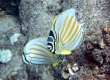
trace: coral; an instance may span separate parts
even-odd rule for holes
[[[96,65],[102,66],[104,62],[104,54],[103,56],[104,52],[103,51],[98,49],[94,49],[92,52],[93,57],[94,61],[98,64]]]
[[[62,75],[64,79],[66,79],[70,77],[70,75],[73,76],[76,74],[79,69],[79,67],[77,63],[72,64],[74,65],[68,64],[66,65],[68,66],[64,66],[62,70]]]
[[[103,35],[104,41],[106,44],[106,45],[110,46],[110,28],[103,27],[105,28],[102,29],[102,33]]]
[[[105,59],[105,52],[102,50],[106,47],[105,46],[103,39],[100,40],[96,38],[95,38],[91,40],[86,40],[85,43],[86,48],[85,53],[84,53],[86,58],[91,62],[97,64],[99,67],[103,66]]]
[[[11,60],[12,55],[10,50],[4,50],[0,52],[0,62],[2,63],[6,63]]]
[[[15,80],[16,76],[17,78],[18,72],[15,71],[13,72],[9,75],[9,80]]]
[[[16,42],[18,39],[18,37],[22,34],[18,33],[13,34],[10,38],[10,42],[13,46],[15,41]]]

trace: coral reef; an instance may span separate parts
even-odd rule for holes
[[[1,33],[0,40],[0,50],[2,50],[9,49],[12,53],[13,56],[9,62],[5,64],[0,64],[0,79],[5,80],[11,79],[22,80],[64,80],[64,78],[67,80],[109,80],[110,78],[110,7],[110,0],[0,0],[0,35]],[[63,11],[70,8],[75,8],[76,10],[77,19],[79,23],[85,22],[84,32],[85,32],[84,40],[79,49],[73,51],[71,55],[65,57],[65,59],[58,66],[54,67],[50,65],[46,65],[40,66],[42,65],[30,66],[23,63],[22,56],[24,45],[30,40],[37,37],[42,36],[48,36],[52,23],[52,22],[57,15]],[[14,45],[11,45],[10,41],[10,37],[16,33],[20,33],[21,35],[18,40]],[[76,65],[74,65],[74,68],[71,68],[75,63],[78,64],[78,69]],[[66,67],[69,63],[71,66]],[[16,18],[15,15],[20,15]],[[17,74],[16,74],[12,72],[17,72]],[[72,71],[73,73],[71,73],[71,69]],[[13,74],[15,75],[13,78]],[[76,72],[73,71],[76,70]],[[70,75],[73,74],[74,73],[74,75]]]

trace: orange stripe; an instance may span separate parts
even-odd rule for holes
[[[75,26],[76,22],[76,19],[73,24],[71,30],[70,28],[70,32],[68,32],[68,34],[63,40],[64,42],[67,38],[68,40],[68,38],[72,32]]]
[[[41,61],[44,61],[49,59],[47,58],[42,58],[30,56],[28,57],[32,58],[36,58],[36,60],[30,60],[33,61],[39,61],[37,60]]]
[[[76,35],[76,31],[77,32],[79,27],[77,25],[77,27],[71,37],[68,42],[70,42],[72,38]],[[76,19],[75,22],[74,27],[76,24]]]
[[[36,48],[32,48],[29,50],[38,50],[38,51],[46,53],[47,52],[45,52],[42,50]]]
[[[70,24],[72,21],[73,16],[72,16],[69,21],[67,27],[66,25],[66,30],[65,30],[63,35],[62,37],[63,39],[68,30],[70,26]]]
[[[68,18],[68,17],[67,15],[64,21],[64,25],[63,23],[62,30],[60,35],[62,38],[62,34],[64,30],[64,28],[66,24],[66,22]]]
[[[39,51],[47,54],[50,59],[51,57],[52,59],[53,55],[49,54],[46,52],[42,50],[40,50],[36,48],[32,48],[29,50],[38,50]],[[40,55],[39,53],[38,55]]]
[[[30,54],[35,54],[33,55],[29,55],[32,56],[33,58],[36,57],[41,56],[48,57],[46,55],[40,54],[33,52],[29,53]],[[38,56],[35,56],[36,55]]]
[[[43,46],[42,46],[38,44],[34,44],[34,45],[39,46],[47,50],[49,50]]]
[[[72,41],[70,45],[69,43],[70,46],[73,42],[75,43],[71,46],[74,46],[77,42],[80,36],[81,36],[81,31],[79,34],[75,39],[75,40]]]
[[[76,40],[77,42],[77,38],[78,40],[81,35],[81,30],[80,28],[79,32],[80,30],[79,34],[79,36],[77,32],[75,39],[74,37],[73,42],[72,40],[70,44],[68,41],[69,44],[67,45],[71,45],[74,41],[74,45]]]
[[[81,35],[81,31],[77,37],[76,35],[75,41],[79,41],[78,40]]]
[[[70,33],[72,33],[72,31],[74,28],[76,24],[76,20],[75,20],[72,26],[72,30],[71,28]],[[72,36],[69,40],[69,41],[66,42],[70,42],[70,41],[73,37],[75,33],[75,31]],[[65,40],[62,40],[63,44]]]

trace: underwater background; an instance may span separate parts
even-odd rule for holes
[[[0,80],[109,80],[110,78],[110,0],[0,0]],[[55,67],[51,65],[28,65],[23,62],[22,56],[24,47],[27,42],[35,38],[42,36],[48,36],[52,23],[57,15],[66,10],[72,8],[76,9],[76,16],[79,23],[87,22],[85,24],[84,39],[81,45],[77,50],[73,51],[71,55],[67,56],[66,57],[60,64]],[[73,71],[74,74],[69,73],[68,70],[68,66],[72,68],[76,67],[75,64],[77,64],[78,69],[77,71]],[[3,58],[2,56],[1,54],[3,54]]]

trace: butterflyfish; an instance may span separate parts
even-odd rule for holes
[[[52,27],[49,33],[49,35],[47,41],[47,49],[54,54],[62,54],[67,55],[69,54],[64,52],[66,51],[63,50],[68,50],[65,52],[67,52],[71,53],[68,51],[72,51],[78,48],[81,44],[83,40],[84,32],[84,23],[80,24],[78,22],[76,19],[75,13],[75,9],[69,9],[63,12],[57,16],[52,24]]]
[[[53,53],[51,52],[47,49],[47,38],[43,37],[39,37],[39,38],[34,39],[30,41],[25,45],[24,50],[24,54],[22,54],[23,60],[25,63],[30,64],[40,65],[49,64],[53,64],[53,66],[55,66],[60,62],[63,60],[64,56],[60,55],[51,54]]]

